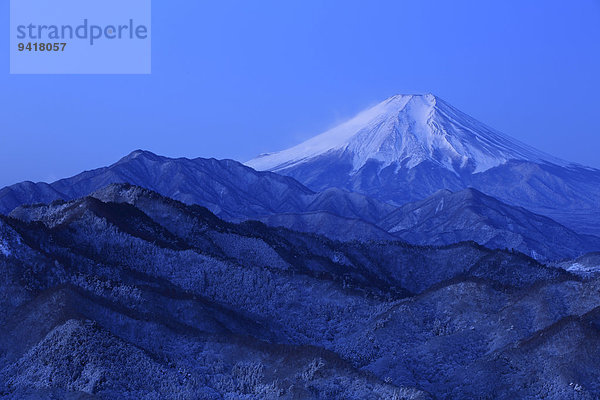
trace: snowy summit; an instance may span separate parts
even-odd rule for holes
[[[287,150],[262,155],[246,163],[250,167],[259,170],[281,171],[326,155],[350,157],[352,161],[353,171],[358,171],[369,159],[381,162],[381,169],[393,164],[410,169],[425,161],[429,161],[453,172],[466,171],[473,173],[482,172],[512,160],[522,160],[534,162],[548,162],[562,166],[566,163],[511,138],[479,122],[432,94],[419,95],[396,95],[360,113],[346,122]]]

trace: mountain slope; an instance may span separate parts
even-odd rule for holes
[[[568,271],[574,274],[585,277],[594,277],[599,275],[600,271],[600,252],[593,252],[591,253],[585,254],[573,260],[569,260],[556,263],[555,265]]]
[[[394,241],[399,239],[397,237],[378,226],[359,219],[353,219],[343,218],[327,212],[318,211],[299,214],[282,213],[259,218],[260,221],[270,226],[279,227],[283,227],[301,232],[320,234],[332,239],[343,241],[354,240],[364,241],[373,240],[389,240]]]
[[[290,149],[257,157],[246,164],[259,170],[269,170],[293,177],[314,190],[338,187],[365,194],[382,201],[403,204],[425,198],[442,189],[456,191],[472,187],[509,204],[520,206],[556,219],[572,229],[600,233],[600,224],[586,221],[584,215],[597,217],[600,210],[600,171],[568,163],[538,151],[484,125],[432,95],[392,97],[339,126]]]
[[[150,152],[137,150],[110,166],[84,172],[73,177],[60,180],[51,184],[35,184],[28,182],[13,185],[0,191],[0,203],[5,213],[19,205],[37,202],[47,202],[58,199],[67,200],[80,197],[113,183],[129,183],[147,187],[189,203],[200,203],[228,217],[238,217],[242,208],[246,213],[267,214],[280,209],[298,211],[302,209],[305,195],[311,197],[314,193],[292,179],[272,174],[258,173],[231,160],[199,159],[174,159],[158,156]]]
[[[291,178],[268,172],[258,172],[232,160],[169,158],[138,149],[111,166],[84,172],[73,177],[60,180],[51,184],[24,182],[0,189],[0,212],[7,213],[22,204],[45,203],[59,199],[69,200],[88,195],[112,183],[127,183],[148,188],[169,197],[191,204],[198,204],[206,207],[223,218],[234,220],[263,217],[279,213],[298,213],[322,211],[346,218],[359,219],[372,223],[393,211],[394,207],[364,196],[341,190],[331,190],[324,193],[315,193]]]
[[[343,243],[251,222],[234,224],[221,220],[201,206],[188,205],[131,185],[111,185],[90,197],[59,204],[22,207],[12,214],[19,219],[0,216],[0,239],[5,252],[0,252],[0,312],[0,391],[10,398],[195,398],[370,399],[483,398],[528,398],[540,393],[553,400],[568,398],[576,382],[580,398],[598,398],[597,374],[600,364],[593,348],[600,336],[588,316],[600,305],[598,280],[584,280],[560,269],[549,268],[516,252],[492,251],[471,243],[442,247],[411,246],[400,242]],[[568,349],[570,354],[590,357],[547,357],[550,349]],[[581,321],[585,331],[562,332],[568,321]]]
[[[578,234],[546,217],[532,213],[522,208],[511,206],[501,202],[474,189],[470,188],[454,193],[447,190],[441,191],[422,201],[404,205],[380,222],[380,226],[398,237],[413,243],[442,245],[467,240],[472,240],[491,248],[513,248],[537,258],[548,259],[571,258],[596,249],[600,249],[600,238]]]
[[[181,257],[181,267],[195,258],[198,267],[211,271],[207,282],[219,277],[218,267],[224,265],[216,259],[180,249],[176,252],[156,245],[159,241],[149,236],[146,242],[124,233],[98,215],[102,209],[112,215],[119,212],[117,204],[103,206],[94,200],[81,202],[69,212],[61,227],[46,228],[38,224],[24,224],[0,217],[0,236],[11,250],[10,257],[0,253],[0,269],[3,273],[0,322],[0,392],[6,398],[187,398],[210,399],[233,398],[318,398],[329,392],[331,398],[362,398],[387,399],[400,392],[411,399],[427,399],[426,394],[414,389],[386,384],[378,379],[359,371],[334,353],[317,347],[291,343],[272,334],[279,331],[278,324],[264,325],[242,311],[226,307],[213,294],[203,293],[200,281],[183,288],[175,270],[142,268],[134,263],[123,264],[132,253],[123,252],[109,253],[81,245],[92,240],[98,245],[116,247],[133,245],[128,251],[148,251],[146,261],[159,262],[162,257]],[[229,262],[229,277],[259,277],[258,269],[244,269],[234,262]],[[137,232],[139,220],[128,219],[130,224],[120,220],[120,227],[130,232]],[[223,294],[237,286],[224,282],[211,289]],[[287,282],[301,287],[304,281],[292,279]],[[94,240],[89,235],[90,229],[100,233]],[[341,385],[332,396],[330,390],[336,385]],[[243,294],[250,295],[253,291],[249,286]],[[264,285],[278,284],[265,280]]]
[[[395,226],[389,222],[409,212],[407,206],[401,209],[360,194],[336,188],[330,188],[315,193],[293,179],[270,172],[258,172],[232,160],[196,159],[174,159],[158,156],[149,152],[136,151],[109,167],[87,172],[50,184],[21,183],[1,191],[9,194],[0,200],[0,205],[19,204],[15,199],[29,203],[49,202],[58,198],[67,200],[90,194],[106,183],[119,182],[135,183],[184,202],[205,206],[223,218],[234,221],[257,219],[274,226],[281,226],[304,232],[320,233],[337,240],[401,239],[420,244],[448,244],[466,240],[473,240],[494,248],[514,248],[536,257],[560,259],[576,257],[584,252],[597,250],[592,241],[581,237],[549,220],[491,200],[477,204],[477,215],[470,213],[470,203],[453,202],[453,214],[461,212],[462,220],[448,212],[439,214],[434,220],[439,229],[429,230],[423,226],[407,227],[403,233],[397,229],[386,233]],[[480,219],[495,212],[493,219],[487,218],[484,223],[479,223]],[[566,234],[564,241],[556,239]],[[476,196],[480,201],[484,196]],[[481,228],[479,233],[474,226]],[[507,218],[512,218],[510,225]]]

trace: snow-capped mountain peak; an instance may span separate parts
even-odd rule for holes
[[[346,122],[287,150],[263,155],[246,163],[257,170],[281,171],[327,154],[352,158],[352,171],[358,171],[369,160],[381,161],[381,168],[394,164],[399,167],[412,168],[425,161],[429,161],[457,173],[465,170],[472,173],[481,172],[502,164],[512,159],[552,163],[562,165],[566,163],[534,149],[494,130],[468,116],[432,94],[419,95],[396,95],[360,113]]]

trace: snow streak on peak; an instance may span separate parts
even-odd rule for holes
[[[348,121],[336,127],[287,150],[260,156],[248,162],[249,166],[259,170],[281,171],[326,154],[351,157],[354,171],[359,170],[369,159],[381,162],[381,167],[396,164],[400,167],[411,168],[425,161],[429,161],[455,172],[464,170],[474,173],[484,171],[514,159],[565,165],[566,163],[527,146],[484,125],[431,94],[421,95],[396,95],[360,113]]]

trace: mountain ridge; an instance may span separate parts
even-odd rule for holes
[[[220,219],[201,206],[185,204],[144,188],[113,184],[90,197],[18,209],[13,217],[0,216],[0,237],[10,254],[1,253],[0,312],[0,391],[10,398],[186,398],[379,399],[488,398],[534,398],[542,392],[548,399],[595,398],[600,394],[594,374],[584,372],[598,370],[598,281],[584,279],[560,269],[548,267],[518,252],[490,250],[471,242],[446,246],[413,246],[400,241],[340,242],[253,222],[235,224]],[[586,331],[569,329],[571,320]],[[578,394],[568,382],[575,382],[582,388]]]
[[[394,207],[362,195],[335,188],[316,193],[292,178],[269,172],[256,171],[234,160],[171,158],[160,156],[148,151],[136,150],[109,166],[83,172],[72,177],[62,179],[50,184],[24,182],[0,189],[0,212],[6,213],[23,204],[46,203],[56,200],[69,200],[87,195],[112,183],[127,183],[144,187],[189,204],[195,203],[205,206],[223,218],[234,220],[258,218],[277,213],[296,213],[320,211],[327,211],[345,218],[357,218],[372,222],[391,212]],[[365,213],[360,212],[364,207]]]
[[[412,243],[439,245],[471,240],[490,248],[512,248],[538,259],[559,259],[572,258],[600,248],[600,238],[579,234],[542,215],[535,214],[521,207],[517,207],[506,204],[473,188],[469,188],[456,192],[444,189],[423,200],[403,205],[379,223],[382,228],[395,236]]]
[[[230,221],[259,220],[273,226],[280,226],[303,232],[318,233],[337,240],[405,240],[417,244],[445,244],[469,240],[494,248],[512,248],[541,259],[557,259],[572,258],[600,248],[592,245],[598,239],[575,233],[551,220],[542,220],[540,216],[520,210],[513,205],[492,201],[478,203],[478,210],[470,212],[468,202],[456,200],[458,194],[452,194],[455,211],[456,216],[443,213],[434,218],[439,226],[433,229],[417,226],[394,230],[390,221],[395,218],[408,218],[410,205],[396,206],[382,202],[365,195],[333,186],[316,193],[292,178],[269,172],[259,172],[232,160],[169,158],[138,149],[110,166],[89,171],[49,184],[22,183],[0,190],[0,206],[6,212],[16,205],[31,203],[47,203],[57,200],[67,200],[90,195],[108,185],[124,183],[141,186],[188,204],[196,204],[206,207],[217,215]],[[511,232],[505,221],[508,217],[517,228],[519,232]],[[425,208],[432,198],[417,201]],[[563,243],[555,238],[562,234],[569,240]],[[15,199],[10,195],[14,192],[21,195]],[[473,227],[478,225],[483,231],[477,232]],[[499,210],[505,213],[504,218],[498,215]],[[486,220],[486,215],[495,215],[492,219]],[[528,232],[526,227],[538,226]],[[462,191],[451,186],[455,193]],[[551,236],[548,232],[562,232]],[[380,183],[374,182],[374,191]],[[450,231],[440,231],[441,226]],[[447,184],[446,193],[451,193]],[[452,177],[452,172],[445,170]]]
[[[471,187],[511,205],[519,206],[551,218],[573,230],[583,233],[600,235],[600,170],[561,160],[526,145],[479,122],[445,102],[430,95],[393,97],[359,114],[351,120],[291,148],[250,160],[246,164],[261,170],[269,170],[294,178],[313,190],[319,191],[332,187],[348,189],[397,206],[423,199],[443,188],[454,192]]]

